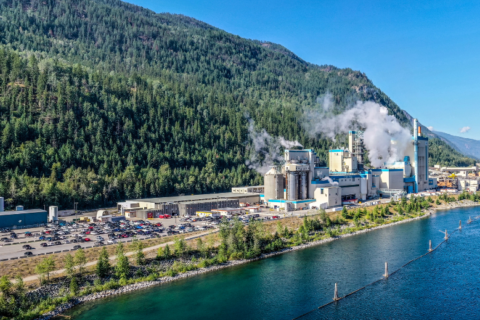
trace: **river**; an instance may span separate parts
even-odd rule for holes
[[[480,318],[480,220],[467,225],[468,216],[480,215],[479,208],[461,208],[448,211],[440,211],[430,217],[350,237],[243,265],[217,271],[120,296],[88,303],[72,309],[68,314],[77,320],[111,319],[120,320],[140,319],[144,320],[157,319],[292,319],[333,300],[334,284],[338,283],[340,297],[382,277],[385,262],[388,261],[391,272],[428,251],[428,243],[431,239],[434,247],[443,240],[443,234],[438,231],[447,229],[451,232],[458,227],[459,219],[463,222],[463,230],[453,234],[451,238],[436,251],[402,269],[389,278],[336,303],[306,315],[301,319],[355,319],[388,318],[407,319]]]

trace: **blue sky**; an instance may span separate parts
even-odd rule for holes
[[[330,64],[339,67],[347,67],[364,72],[374,83],[400,106],[427,126],[431,126],[436,130],[480,140],[480,125],[478,121],[480,78],[480,1],[384,1],[364,1],[342,0],[328,1],[298,0],[294,1],[278,0],[253,1],[185,0],[164,1],[128,0],[133,3],[157,12],[167,12],[187,15],[244,38],[272,41],[283,45],[305,60],[317,64]]]

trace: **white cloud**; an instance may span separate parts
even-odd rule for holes
[[[431,131],[434,131],[434,127],[432,126],[428,126],[427,129]]]
[[[468,126],[466,126],[460,129],[460,133],[467,133],[471,128]]]

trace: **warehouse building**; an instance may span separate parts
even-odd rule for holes
[[[260,203],[260,193],[232,193],[205,194],[184,196],[178,196],[129,200],[117,203],[117,207],[120,212],[127,217],[135,217],[144,219],[149,218],[157,218],[161,215],[165,214],[182,216],[187,215],[195,215],[196,211],[209,211],[213,209],[225,207],[239,207],[239,203],[242,202],[251,205]]]
[[[40,209],[32,209],[30,210],[12,211],[8,211],[0,212],[0,228],[10,228],[14,229],[19,228],[26,228],[44,226],[47,222],[48,216],[48,212],[44,210]]]
[[[239,199],[221,199],[213,201],[209,200],[195,201],[179,203],[178,205],[180,216],[192,216],[196,215],[196,211],[214,211],[215,209],[229,207],[239,207]]]

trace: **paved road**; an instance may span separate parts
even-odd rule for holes
[[[13,230],[17,233],[18,238],[8,244],[0,242],[0,261],[8,259],[24,257],[25,250],[21,247],[27,242],[36,240],[39,237],[25,237],[25,232],[38,233],[45,229],[41,227],[39,228],[34,228]],[[35,249],[30,250],[34,255],[55,253],[72,250],[75,245],[79,245],[84,248],[87,247],[92,247],[98,235],[83,235],[84,238],[87,237],[93,240],[89,242],[65,244],[43,247],[40,244],[47,241],[33,242],[27,243]],[[314,214],[316,210],[304,210],[285,213],[265,208],[259,213],[261,217],[271,217],[276,215],[282,218],[288,216],[303,216],[306,214]],[[179,218],[173,218],[169,219],[152,219],[151,222],[154,223],[161,222],[165,228],[171,225],[176,225],[182,223]],[[205,222],[202,221],[198,222],[192,222],[192,225],[197,226],[203,226]],[[69,217],[63,217],[60,219],[70,221],[76,216],[71,216]],[[133,240],[131,238],[127,238],[125,239],[116,239],[117,242],[120,241],[124,242]],[[8,232],[0,235],[0,238],[9,236]],[[107,234],[100,234],[104,239],[108,240]],[[145,236],[137,236],[136,239],[145,239]],[[166,232],[161,234],[166,237]],[[90,213],[92,216],[94,213]]]
[[[167,245],[173,245],[174,241],[172,241],[157,245],[143,249],[143,252],[148,252],[153,250],[157,250],[159,247],[163,247]],[[185,240],[189,240],[208,235],[219,231],[217,230],[212,230],[207,232],[195,235],[190,236],[185,238]],[[24,283],[25,282],[34,281],[38,280],[39,276],[37,275],[33,275],[23,278]],[[65,272],[65,269],[58,269],[60,270],[53,271],[50,275],[54,275],[61,274]],[[94,265],[98,262],[96,261],[91,261],[93,262],[88,262],[85,266],[85,267],[89,267]],[[129,252],[125,253],[126,256],[130,256],[135,254],[135,252]],[[110,255],[109,260],[115,260],[117,256],[111,256]],[[15,281],[14,279],[11,281]]]

